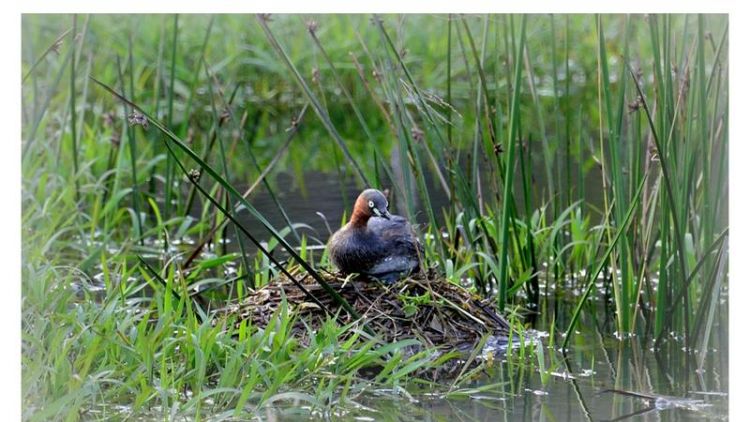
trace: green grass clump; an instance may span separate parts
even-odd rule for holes
[[[125,261],[107,262],[102,254],[102,263],[112,270],[103,273],[101,291],[91,289],[93,284],[72,268],[49,264],[32,273],[27,269],[24,277],[33,277],[38,283],[24,286],[23,381],[24,419],[33,420],[122,417],[149,414],[171,419],[177,416],[199,419],[203,415],[250,418],[259,414],[265,406],[280,406],[300,399],[319,412],[335,408],[347,409],[349,397],[376,388],[393,388],[411,383],[410,374],[437,364],[430,349],[404,357],[406,348],[420,343],[415,339],[385,344],[363,331],[360,322],[341,326],[334,317],[302,335],[292,335],[295,317],[283,302],[266,327],[253,327],[246,321],[202,315],[187,293],[184,280],[171,268],[163,286],[145,270],[129,267]],[[364,369],[374,374],[364,376]]]

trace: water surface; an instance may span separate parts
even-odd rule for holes
[[[523,352],[515,349],[510,357],[498,351],[492,366],[469,387],[492,389],[449,399],[442,393],[428,394],[414,393],[409,398],[392,390],[351,399],[359,406],[348,404],[333,419],[350,420],[398,420],[471,421],[475,420],[586,421],[634,420],[639,421],[698,421],[727,419],[728,352],[726,347],[709,347],[702,364],[697,351],[686,353],[680,338],[670,338],[656,349],[650,334],[619,336],[612,331],[611,321],[584,313],[581,322],[584,331],[576,335],[566,356],[549,345],[562,343],[559,335],[544,335],[538,340],[543,348],[544,364],[541,371],[537,354],[532,346]],[[337,176],[323,173],[307,173],[305,191],[300,190],[286,174],[277,179],[277,197],[292,222],[310,225],[307,233],[324,243],[328,236],[328,229],[336,230],[344,212],[350,207],[360,190],[353,182],[343,183]],[[576,298],[571,292],[550,292],[542,300],[542,309],[554,309],[558,319],[557,328],[553,331],[544,317],[533,328],[543,333],[559,332],[566,327]],[[286,224],[271,197],[260,191],[251,202],[278,228]],[[309,408],[301,405],[297,407],[270,410],[263,418],[285,420],[296,420],[309,417]],[[719,340],[714,343],[727,345],[726,306],[722,304],[721,315],[713,328]],[[604,316],[604,305],[612,306],[605,289],[600,289],[591,300]],[[436,210],[448,204],[447,200],[434,183],[428,183]],[[601,197],[601,188],[594,177],[589,184],[588,197],[597,202]],[[267,238],[267,233],[247,215],[246,223],[259,238]],[[417,214],[417,223],[426,224],[425,212]],[[314,418],[327,416],[316,412]]]

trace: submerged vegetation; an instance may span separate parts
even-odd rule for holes
[[[685,374],[709,369],[707,356],[725,347],[727,269],[728,39],[726,16],[681,15],[617,16],[538,15],[436,16],[187,16],[27,15],[23,17],[22,137],[22,303],[24,420],[102,418],[151,412],[162,418],[245,418],[260,414],[265,406],[290,403],[332,413],[383,387],[407,397],[429,388],[445,397],[478,394],[497,385],[468,386],[490,364],[469,368],[484,343],[476,344],[456,378],[436,385],[419,375],[455,356],[434,354],[430,347],[408,355],[417,340],[385,341],[329,283],[330,263],[322,248],[329,235],[287,213],[286,191],[308,192],[311,172],[335,174],[335,193],[344,205],[337,215],[322,215],[325,225],[336,229],[355,198],[349,193],[368,187],[390,189],[391,203],[411,221],[421,221],[426,267],[494,304],[498,313],[508,314],[514,333],[533,327],[549,331],[549,348],[507,350],[518,361],[532,365],[544,380],[561,367],[555,347],[571,351],[588,323],[607,336],[639,339],[644,348],[666,348]],[[244,322],[219,323],[213,310],[236,303],[282,278],[302,290],[307,282],[326,292],[337,308],[350,315],[345,324],[335,311],[318,326],[300,333],[299,315],[282,300],[266,327]],[[261,192],[272,200],[271,211],[261,213],[253,201]],[[405,305],[419,304],[420,296],[407,296]]]

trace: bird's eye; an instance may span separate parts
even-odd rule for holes
[[[369,201],[368,204],[369,207],[372,208],[374,207],[374,203],[373,201]]]

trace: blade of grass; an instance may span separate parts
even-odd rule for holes
[[[502,228],[501,235],[502,240],[500,249],[501,253],[500,271],[498,283],[498,308],[502,310],[506,302],[506,290],[508,283],[508,238],[511,225],[511,209],[513,205],[512,194],[514,160],[516,159],[516,144],[515,140],[518,129],[517,125],[520,108],[522,61],[523,52],[525,48],[526,28],[526,16],[522,17],[520,40],[515,59],[514,79],[508,130],[507,147],[507,159],[505,166],[501,223]]]
[[[211,77],[209,70],[208,64],[204,59],[204,68],[208,81],[209,95],[211,99],[211,106],[214,123],[214,130],[219,133],[222,122],[220,117],[217,111],[213,89],[213,83],[217,84],[225,109],[229,109],[230,105],[223,101],[223,94],[217,80]],[[236,226],[233,226],[234,236],[240,248],[240,257],[242,266],[246,275],[251,273],[251,266],[246,255],[244,241]],[[225,179],[230,181],[229,170],[223,140],[221,136],[217,136],[219,146],[220,158]],[[229,194],[225,193],[225,207],[231,210],[231,204]],[[224,219],[218,225],[225,225],[228,219]],[[226,238],[226,233],[224,232],[221,239]],[[251,287],[254,288],[251,283]]]
[[[574,329],[584,305],[594,286],[598,276],[604,268],[617,244],[617,242],[626,230],[629,225],[635,210],[637,206],[640,202],[639,195],[649,177],[643,177],[636,192],[633,199],[630,204],[624,220],[622,220],[621,224],[606,250],[593,271],[589,273],[589,278],[587,282],[586,287],[577,304],[568,327],[565,333],[561,349],[566,350]]]
[[[666,164],[667,158],[664,154],[663,146],[659,139],[653,119],[646,100],[637,78],[631,67],[629,69],[630,73],[636,86],[641,103],[646,114],[652,134],[659,158],[661,173],[664,178],[669,204],[670,212],[675,229],[675,233],[674,237],[678,247],[677,255],[678,267],[678,272],[684,286],[687,272],[685,260],[684,232],[680,226],[672,183],[671,176]]]
[[[289,133],[285,142],[255,181],[242,195],[246,199],[259,185],[275,167],[277,163],[282,157],[287,150],[296,134],[299,131],[301,123],[308,106],[307,102],[296,118],[298,123]],[[183,267],[186,267],[198,256],[205,246],[213,237],[217,231],[222,229],[226,221],[221,225],[214,226],[211,230],[196,247],[186,260]],[[233,209],[236,214],[241,208],[240,204]]]
[[[270,29],[264,16],[259,15],[257,19],[267,38],[279,55],[283,60],[287,67],[293,74],[297,83],[304,92],[324,126],[329,133],[337,143],[339,147],[357,173],[362,183],[366,186],[373,186],[369,181],[362,169],[354,158],[343,140],[333,124],[330,117],[303,78]]]
[[[38,58],[32,65],[22,79],[22,85],[39,65],[49,53],[53,51],[57,51],[63,40],[72,30],[75,34],[74,28],[70,28],[63,32]]]
[[[73,168],[73,178],[75,186],[75,199],[76,203],[80,202],[80,188],[78,179],[79,173],[78,157],[79,155],[77,142],[76,119],[76,87],[75,83],[76,71],[76,60],[70,60],[70,119],[71,141]],[[74,41],[71,48],[75,49],[75,35],[77,31],[77,15],[73,14],[73,27]]]
[[[139,255],[137,257],[141,265],[163,286],[164,290],[170,294],[179,301],[184,298],[179,293],[172,288],[170,288],[170,283],[164,280],[164,278]],[[205,320],[205,309],[207,309],[206,304],[202,297],[197,293],[195,294],[185,294],[185,298],[193,301],[193,307],[190,307],[196,317],[202,322]]]
[[[140,197],[137,176],[137,154],[135,140],[135,131],[133,125],[128,123],[129,117],[134,111],[128,112],[128,103],[123,103],[123,124],[127,124],[125,131],[130,153],[130,159],[132,178],[131,204],[136,216],[136,237],[140,239],[140,244],[143,245],[143,230],[140,209]],[[116,60],[120,85],[123,92],[125,92],[125,83],[119,56],[118,55]],[[131,67],[131,72],[133,71]]]
[[[285,275],[312,301],[322,309],[326,311],[329,315],[336,316],[336,314],[325,306],[318,298],[313,295],[303,286],[299,280],[286,270],[285,266],[275,259],[271,253],[257,240],[253,237],[235,217],[197,183],[190,179],[197,189],[203,195],[244,233],[269,260]],[[186,176],[188,172],[179,160],[171,146],[167,142],[166,146],[175,161]],[[333,290],[329,287],[336,296],[332,295],[335,301],[337,295],[342,302],[339,302],[342,306],[351,308],[351,306]],[[358,315],[352,308],[352,318],[359,319]],[[283,241],[283,237],[278,236],[280,243]],[[300,259],[298,262],[305,262]],[[322,283],[327,284],[324,280]]]
[[[167,103],[168,108],[167,113],[167,127],[172,128],[174,120],[173,121],[174,104],[176,63],[177,59],[177,51],[178,23],[179,15],[175,13],[173,23],[172,52],[170,72],[169,89]],[[168,158],[166,168],[166,175],[164,205],[164,215],[168,220],[172,215],[172,197],[173,179],[174,172],[172,160]]]
[[[257,211],[234,187],[225,180],[209,165],[204,161],[173,133],[131,101],[115,91],[107,85],[90,75],[92,80],[117,98],[140,112],[161,132],[195,162],[226,190],[253,215],[292,257],[297,262],[314,278],[334,301],[341,306],[355,319],[361,318],[348,302],[344,299],[304,260],[297,253],[273,227],[262,214]],[[282,266],[273,257],[235,218],[230,212],[226,210],[202,188],[199,184],[195,184],[199,191],[240,228],[272,262],[279,266],[280,270],[314,301],[319,302]],[[166,144],[175,161],[187,176],[188,173],[177,158],[168,142]],[[322,309],[327,309],[319,303]],[[195,183],[192,179],[188,178],[191,182]]]
[[[75,50],[73,41],[66,54],[54,79],[47,90],[47,94],[42,104],[34,117],[32,127],[26,139],[22,154],[22,160],[26,157],[32,145],[36,139],[36,134],[47,112],[51,102],[64,73],[67,68],[68,62],[73,56]]]
[[[324,48],[318,36],[314,25],[308,23],[308,32],[318,50],[324,58],[334,77],[336,83],[355,114],[369,142],[373,147],[372,149],[375,156],[375,163],[379,162],[384,163],[385,161],[379,148],[377,148],[377,142],[363,115],[352,96],[352,95],[339,74],[330,56]],[[388,166],[384,165],[381,167],[385,172],[393,187],[397,196],[403,197],[402,187],[397,183],[395,178]],[[376,173],[375,181],[380,182],[380,180]],[[352,57],[357,65],[356,58],[352,53]],[[379,168],[376,163],[375,170],[377,172]]]

